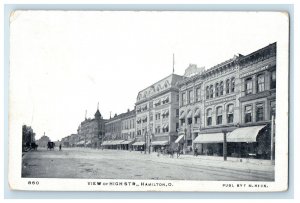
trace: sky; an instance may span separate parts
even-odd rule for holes
[[[183,75],[190,63],[207,69],[231,58],[238,53],[245,55],[250,53],[277,41],[282,37],[280,30],[287,23],[283,13],[267,12],[255,12],[145,12],[57,11],[16,11],[10,18],[10,57],[9,80],[9,117],[10,127],[19,127],[21,132],[21,126],[25,124],[32,127],[38,140],[44,133],[54,141],[76,132],[80,122],[84,120],[86,111],[88,117],[94,117],[99,101],[99,110],[104,118],[108,119],[110,115],[119,114],[133,109],[139,91],[172,73],[173,65],[173,52],[175,56],[175,74]]]

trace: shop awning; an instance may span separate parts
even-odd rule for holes
[[[175,140],[175,143],[178,143],[183,140],[184,136],[184,135],[185,134],[181,135]]]
[[[124,140],[114,140],[113,145],[117,145],[122,144],[123,141],[124,143]]]
[[[104,141],[102,144],[102,146],[110,145],[111,141]]]
[[[187,118],[192,118],[192,111],[189,111],[188,115],[187,113]]]
[[[200,109],[197,109],[195,112],[194,117],[200,117]]]
[[[250,143],[252,142],[256,142],[257,134],[258,136],[259,131],[263,129],[266,125],[264,125],[260,126],[244,127],[236,129],[229,134],[227,136],[227,142],[246,142]]]
[[[168,141],[154,141],[150,144],[153,145],[158,145],[163,146],[168,145]]]
[[[135,146],[141,146],[145,144],[145,142],[136,142],[131,145]]]
[[[193,143],[223,143],[223,139],[224,139],[223,133],[213,133],[209,134],[200,134],[194,139]]]
[[[131,144],[135,141],[133,140],[127,140],[121,143],[122,144]]]
[[[86,142],[86,145],[91,144],[91,141],[90,140]]]

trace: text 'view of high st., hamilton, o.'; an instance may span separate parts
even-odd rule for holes
[[[275,149],[276,69],[276,41],[269,45],[244,55],[240,54],[208,69],[191,64],[186,69],[184,75],[174,74],[174,60],[173,64],[173,73],[147,87],[141,87],[133,104],[133,110],[103,118],[98,106],[95,110],[94,118],[85,118],[78,126],[76,134],[67,135],[60,140],[55,141],[50,139],[46,134],[36,141],[34,130],[29,126],[23,125],[22,157],[22,177],[43,178],[87,178],[110,179],[148,179],[171,180],[223,180],[274,181]]]

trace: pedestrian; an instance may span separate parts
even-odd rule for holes
[[[60,152],[62,147],[60,143],[59,148],[59,150]]]
[[[194,156],[197,156],[198,154],[198,149],[196,147],[194,150]]]
[[[180,146],[178,146],[177,151],[177,159],[180,155],[180,151],[181,152]]]

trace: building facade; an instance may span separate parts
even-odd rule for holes
[[[85,118],[85,120],[81,122],[77,130],[78,137],[78,141],[75,146],[82,147],[87,147],[96,148],[100,147],[104,137],[105,131],[105,121],[101,115],[101,114],[98,108],[93,119],[89,118]]]
[[[131,112],[128,108],[128,111],[121,116],[121,139],[124,140],[121,144],[122,144],[122,148],[126,150],[132,150],[132,145],[135,140],[135,135],[136,137],[135,130],[136,117],[136,113],[135,109],[131,110]]]
[[[179,90],[175,83],[183,79],[183,76],[172,74],[167,77],[157,82],[143,90],[138,93],[136,104],[136,141],[133,145],[137,147],[141,150],[149,151],[155,151],[160,148],[171,145],[177,138],[178,119],[179,105]]]
[[[44,134],[41,138],[36,141],[36,145],[37,143],[38,147],[47,148],[48,144],[48,142],[52,142],[51,141],[49,137],[45,135],[45,132]]]
[[[178,141],[187,152],[197,148],[198,153],[210,155],[223,155],[224,151],[224,140],[226,143],[226,153],[230,156],[237,156],[246,157],[251,155],[259,157],[269,157],[271,146],[270,137],[271,115],[275,115],[276,89],[276,43],[270,45],[245,56],[239,55],[198,74],[186,78],[178,83],[180,91],[180,107],[179,124],[180,122],[179,134],[182,139]]]

